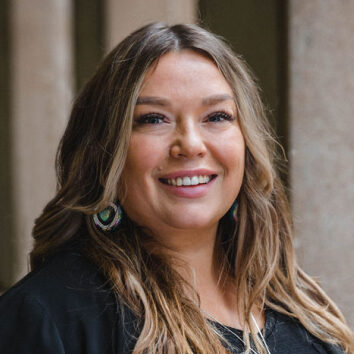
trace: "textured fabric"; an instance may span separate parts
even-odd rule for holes
[[[337,347],[327,343],[325,343],[312,336],[299,322],[293,319],[267,308],[266,315],[266,320],[264,337],[270,352],[270,353],[299,354],[309,354],[316,353],[326,354],[337,354],[344,353],[344,351]],[[212,325],[218,329],[228,341],[229,345],[225,344],[231,353],[242,353],[245,349],[242,339],[243,335],[243,331],[226,326],[220,325],[219,323],[211,321]]]
[[[66,250],[58,253],[37,270],[29,274],[3,295],[0,299],[0,354],[65,354],[105,354],[132,353],[139,331],[139,325],[137,321],[129,310],[120,308],[112,291],[107,287],[107,283],[94,265],[78,252]],[[270,349],[271,353],[307,354],[314,353],[343,353],[339,349],[315,339],[296,321],[272,311],[267,311],[266,318],[266,340]],[[242,331],[231,328],[219,327],[225,337],[233,345],[232,353],[241,353],[242,345],[232,332],[242,337]],[[211,325],[220,326],[217,322]]]

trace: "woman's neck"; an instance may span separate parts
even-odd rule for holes
[[[193,284],[194,279],[203,279],[203,282],[216,282],[215,261],[215,244],[218,225],[214,225],[205,229],[187,230],[172,229],[164,230],[158,230],[158,232],[154,232],[154,237],[163,248],[162,252],[167,253],[167,255],[178,261],[172,263],[176,265],[176,270],[189,282]]]
[[[161,232],[157,238],[161,244],[165,247],[164,251],[171,260],[177,260],[172,262],[172,265],[187,282],[192,285],[199,295],[201,308],[205,315],[231,327],[242,329],[244,328],[243,321],[237,310],[237,299],[234,285],[232,280],[222,273],[221,267],[216,256],[216,246],[217,224],[214,229],[200,230],[172,230]],[[264,316],[255,307],[252,311],[260,328],[264,326]]]

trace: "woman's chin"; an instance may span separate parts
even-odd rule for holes
[[[188,231],[189,230],[206,230],[215,228],[215,227],[218,223],[218,219],[212,218],[207,218],[204,216],[189,215],[191,214],[187,215],[186,215],[179,217],[176,215],[168,221],[168,225],[173,228],[176,229]]]

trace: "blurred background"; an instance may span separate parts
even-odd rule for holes
[[[281,175],[287,185],[295,222],[295,242],[299,263],[311,275],[317,278],[328,293],[338,304],[352,326],[354,326],[354,143],[354,1],[340,0],[177,0],[0,0],[0,197],[0,289],[3,291],[28,272],[28,253],[32,246],[31,233],[34,220],[55,192],[54,158],[57,146],[66,124],[74,96],[94,71],[103,56],[131,31],[149,22],[158,21],[169,23],[198,23],[226,38],[236,52],[246,59],[259,81],[272,123],[289,161],[288,170]]]

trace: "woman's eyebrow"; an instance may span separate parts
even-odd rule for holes
[[[218,103],[222,102],[226,100],[234,100],[234,98],[228,94],[216,94],[218,95],[213,95],[206,97],[202,99],[202,105],[214,105]]]
[[[138,97],[136,104],[137,105],[141,105],[145,104],[150,105],[167,106],[170,106],[171,104],[168,100],[163,98],[151,96],[140,96],[142,97]]]
[[[137,100],[136,105],[144,105],[144,104],[148,105],[169,106],[171,105],[170,101],[166,99],[160,97],[150,96],[140,96]],[[226,100],[233,100],[233,97],[228,94],[218,94],[214,95],[208,96],[202,99],[202,105],[206,105],[208,106],[217,104]]]

